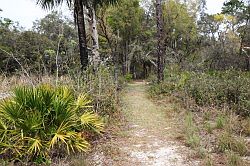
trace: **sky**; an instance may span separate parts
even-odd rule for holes
[[[3,11],[0,13],[0,17],[8,18],[14,21],[18,21],[19,22],[21,26],[25,27],[27,29],[31,28],[33,24],[33,21],[42,18],[50,12],[48,11],[43,10],[40,6],[36,5],[36,0],[0,0],[0,7]],[[219,13],[221,10],[222,5],[225,0],[207,0],[207,3],[208,13],[213,14]],[[58,9],[62,10],[68,13],[70,12],[64,6]]]

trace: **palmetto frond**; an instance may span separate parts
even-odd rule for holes
[[[85,112],[81,117],[81,124],[86,128],[94,131],[98,133],[100,133],[104,131],[104,124],[102,119],[96,114],[92,112]]]
[[[27,152],[31,154],[36,154],[40,152],[43,145],[42,144],[41,140],[37,138],[33,138],[27,137],[28,138],[24,138],[28,140],[30,146],[29,147]]]
[[[44,156],[55,148],[66,148],[67,153],[78,151],[87,151],[90,146],[81,133],[86,129],[99,133],[103,131],[103,125],[104,125],[99,116],[91,112],[86,112],[90,107],[91,100],[88,99],[85,94],[79,95],[76,99],[72,90],[66,87],[62,87],[54,88],[48,85],[42,85],[36,88],[32,87],[17,87],[13,92],[13,96],[0,102],[0,153],[5,153],[8,151],[18,157],[29,157],[33,158],[37,156]]]
[[[91,100],[89,100],[85,94],[80,94],[77,99],[75,103],[76,109],[91,108],[92,108],[91,104],[90,106]]]

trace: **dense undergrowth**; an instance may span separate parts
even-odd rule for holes
[[[84,73],[76,72],[63,76],[58,77],[52,76],[44,76],[40,77],[32,76],[27,77],[23,75],[10,77],[4,76],[0,76],[0,93],[7,94],[4,99],[0,100],[0,136],[1,141],[0,146],[0,156],[2,165],[8,161],[13,161],[24,164],[31,163],[49,163],[74,153],[90,151],[90,145],[92,141],[96,140],[97,136],[106,131],[104,124],[108,122],[116,111],[119,97],[113,76],[109,69],[101,66],[98,71],[94,72],[91,68]]]
[[[150,92],[152,95],[167,94],[172,94],[177,92],[180,94],[179,97],[189,97],[193,99],[197,105],[202,106],[216,106],[221,107],[228,106],[231,110],[235,110],[239,114],[245,116],[250,116],[250,73],[232,70],[224,71],[213,71],[204,73],[198,72],[189,72],[187,71],[183,72],[176,70],[172,69],[165,71],[165,78],[164,82],[160,84],[156,84],[150,88]]]
[[[249,145],[250,127],[250,73],[232,70],[224,71],[196,72],[181,71],[175,67],[165,70],[165,80],[160,84],[152,82],[149,92],[152,97],[165,98],[163,97],[172,96],[185,108],[185,118],[181,117],[180,124],[183,128],[182,132],[186,145],[192,147],[196,152],[195,156],[203,158],[206,165],[214,165],[218,164],[227,165],[245,165],[247,161],[243,159],[250,156]]]

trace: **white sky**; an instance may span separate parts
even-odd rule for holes
[[[46,11],[45,11],[41,9],[41,7],[36,5],[36,0],[0,0],[0,9],[4,10],[0,13],[0,17],[4,17],[9,18],[14,21],[19,21],[20,25],[27,28],[31,28],[33,24],[33,20],[34,21],[43,17],[50,12]],[[212,14],[219,13],[221,10],[222,5],[225,0],[207,0],[207,3],[208,13]],[[61,8],[67,13],[69,13],[69,12],[66,8],[66,7]]]

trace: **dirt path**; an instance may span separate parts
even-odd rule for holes
[[[171,109],[172,105],[165,106],[163,107],[156,104],[147,98],[146,91],[146,85],[142,82],[136,82],[129,85],[122,99],[123,103],[122,110],[129,125],[129,129],[121,134],[111,142],[113,143],[106,147],[106,152],[97,154],[94,156],[95,164],[93,165],[106,165],[137,166],[190,166],[199,165],[199,163],[188,160],[189,150],[175,141],[173,140],[174,135],[172,131],[175,126],[171,122],[168,116],[168,109]],[[109,157],[105,156],[108,150]]]

